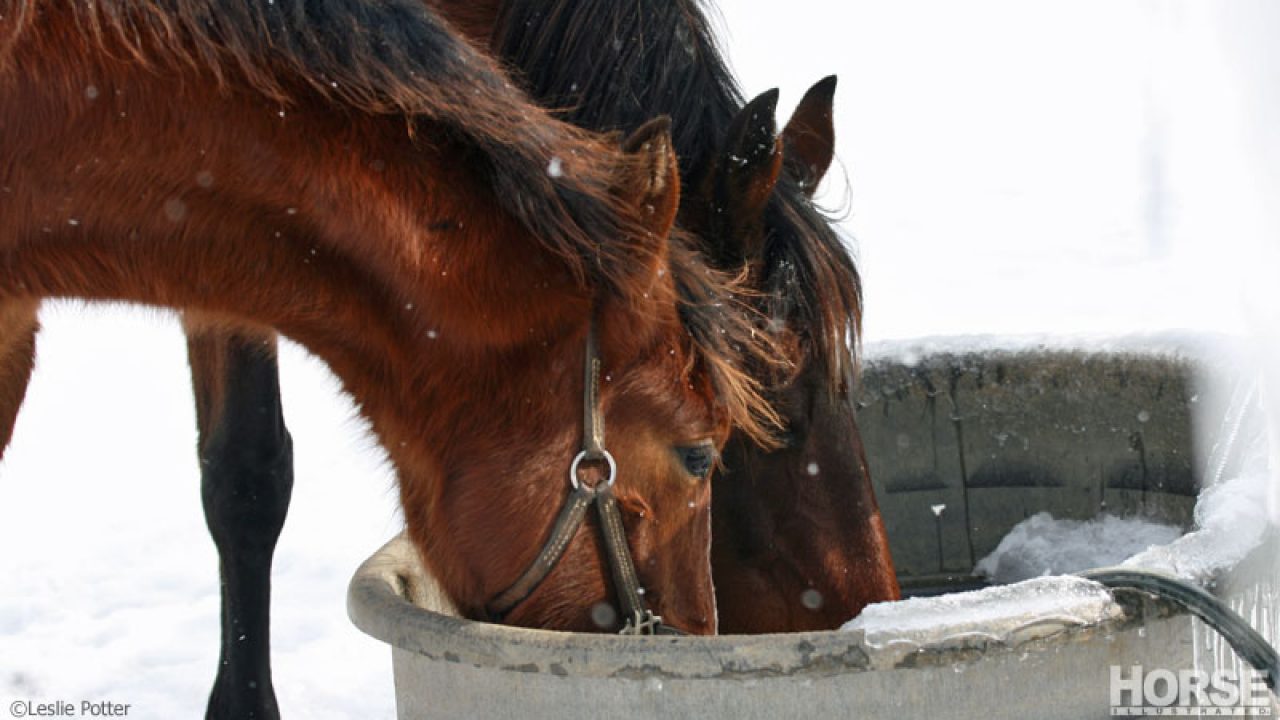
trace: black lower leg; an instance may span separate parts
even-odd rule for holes
[[[219,553],[223,612],[219,668],[207,709],[207,718],[272,719],[280,717],[271,680],[269,631],[270,575],[274,549],[286,515],[292,487],[292,442],[283,421],[274,341],[259,338],[203,336],[188,341],[200,415],[200,453],[203,503],[208,526]]]

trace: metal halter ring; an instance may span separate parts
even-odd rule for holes
[[[615,459],[607,450],[601,449],[591,454],[593,457],[588,457],[590,451],[584,450],[579,452],[572,461],[569,471],[569,477],[572,488],[576,491],[582,485],[578,479],[578,470],[581,463],[587,459],[595,460],[603,458],[606,462],[608,467],[608,474],[605,481],[605,486],[613,486],[617,473],[617,467]]]

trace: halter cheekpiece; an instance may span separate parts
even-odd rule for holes
[[[485,610],[491,618],[501,619],[526,599],[550,573],[585,520],[588,508],[594,504],[624,622],[620,634],[628,635],[685,634],[679,630],[663,623],[661,618],[648,609],[627,541],[624,524],[613,489],[617,474],[617,462],[604,446],[603,414],[600,409],[599,388],[601,368],[598,346],[596,323],[593,316],[587,338],[584,377],[584,423],[583,446],[569,465],[569,493],[539,554],[515,583],[488,603]],[[604,466],[605,477],[588,483],[587,466]]]

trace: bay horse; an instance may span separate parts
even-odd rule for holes
[[[779,446],[758,442],[759,433],[734,432],[713,481],[712,568],[721,632],[750,633],[834,629],[870,603],[897,599],[900,593],[871,483],[849,393],[855,370],[861,308],[860,280],[853,260],[826,218],[813,206],[812,195],[833,159],[833,78],[825,79],[807,93],[779,138],[774,117],[777,92],[766,93],[746,105],[714,41],[703,7],[692,0],[623,2],[610,0],[426,0],[478,47],[490,47],[545,105],[562,109],[561,119],[599,130],[633,130],[655,112],[676,118],[674,140],[684,182],[678,217],[723,269],[745,268],[774,333],[789,350],[791,373],[778,375],[771,364],[756,367],[787,426]],[[254,398],[275,398],[268,408],[278,433],[241,432],[236,442],[260,448],[258,464],[219,461],[234,445],[213,443],[201,422],[203,485],[215,487],[231,482],[261,485],[292,468],[278,398],[278,373],[272,353],[246,353],[233,341],[209,333],[189,333],[194,383],[202,388],[207,365],[246,366],[238,377],[245,398],[237,404],[224,399],[229,418],[259,408]],[[227,615],[265,615],[267,575],[257,574],[259,593],[227,598]],[[223,666],[242,664],[243,649],[229,646],[224,632]]]
[[[494,0],[478,3],[432,0],[477,42],[488,42],[533,96],[563,119],[596,130],[627,130],[640,126],[651,113],[671,116],[684,187],[678,217],[722,269],[745,272],[777,342],[788,350],[789,369],[780,375],[774,368],[754,368],[786,426],[779,447],[759,443],[743,432],[732,435],[713,481],[713,568],[721,633],[756,633],[832,629],[858,614],[866,604],[899,599],[900,592],[868,470],[850,391],[856,375],[862,301],[860,278],[851,255],[812,198],[834,155],[833,103],[836,79],[829,76],[808,90],[780,134],[775,123],[776,89],[745,103],[715,40],[704,5],[696,0]]]
[[[219,556],[224,607],[222,656],[208,710],[211,717],[277,717],[268,661],[269,570],[292,484],[290,440],[282,419],[274,362],[276,331],[296,339],[331,366],[370,423],[396,469],[409,536],[455,603],[474,618],[494,615],[493,599],[521,582],[573,485],[586,484],[621,507],[623,544],[649,609],[683,632],[714,633],[717,621],[710,571],[710,469],[734,428],[766,442],[776,418],[747,369],[780,365],[769,339],[756,332],[740,286],[702,260],[692,241],[673,228],[681,182],[667,122],[648,122],[623,141],[578,130],[534,105],[489,58],[418,0],[244,3],[207,0],[100,0],[94,3],[0,0],[0,441],[7,445],[33,364],[37,304],[47,296],[128,301],[183,310],[195,379],[204,507]],[[594,611],[624,590],[611,545],[581,526],[543,578],[498,612],[507,623],[567,630],[617,629]],[[574,455],[588,460],[581,477],[568,469]]]

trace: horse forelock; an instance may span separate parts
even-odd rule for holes
[[[767,243],[765,248],[766,286],[768,292],[780,296],[788,310],[787,320],[793,328],[810,339],[812,346],[810,361],[817,362],[834,390],[843,391],[849,388],[858,375],[862,316],[862,291],[860,275],[850,251],[834,228],[832,221],[813,205],[791,178],[783,177],[766,212]]]
[[[693,350],[692,360],[695,367],[705,374],[720,410],[729,422],[764,447],[776,447],[776,433],[784,424],[766,397],[755,372],[762,368],[776,368],[786,364],[788,360],[771,335],[760,330],[762,323],[758,307],[759,295],[745,284],[745,275],[730,275],[708,266],[690,236],[677,232],[673,237],[673,272],[681,323]]]

